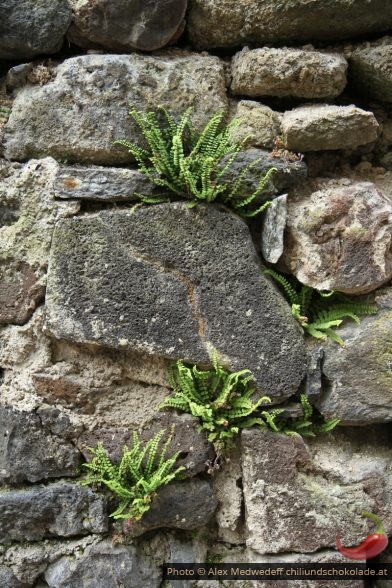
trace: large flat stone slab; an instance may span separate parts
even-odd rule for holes
[[[50,155],[63,160],[117,165],[131,160],[128,151],[112,144],[116,139],[139,141],[141,137],[136,125],[128,114],[130,102],[140,110],[156,109],[159,104],[163,104],[175,114],[180,115],[190,106],[194,106],[193,121],[198,128],[202,127],[217,110],[227,109],[227,102],[223,64],[217,57],[176,50],[150,56],[136,54],[128,55],[86,55],[68,59],[53,70],[54,79],[40,86],[29,84],[20,89],[13,104],[12,112],[5,128],[5,156],[10,159],[23,160],[36,156]]]
[[[325,0],[321,3],[317,0],[306,2],[302,0],[262,0],[249,0],[242,2],[235,0],[189,0],[188,31],[193,46],[199,49],[218,47],[235,47],[249,43],[260,44],[312,41],[328,41],[348,38],[374,32],[388,31],[392,24],[392,6],[384,0]]]
[[[224,362],[233,369],[248,368],[253,372],[262,391],[276,397],[287,397],[296,391],[305,371],[305,354],[302,336],[285,301],[263,275],[247,226],[239,217],[223,209],[201,205],[195,209],[189,209],[184,202],[139,208],[135,211],[108,211],[59,223],[53,240],[47,297],[47,328],[55,337],[120,349],[138,350],[174,359],[183,358],[194,363],[209,364],[213,347],[218,350]]]

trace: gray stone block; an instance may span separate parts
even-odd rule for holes
[[[302,337],[286,303],[262,273],[247,226],[238,216],[213,206],[201,206],[191,210],[183,202],[142,208],[132,212],[122,211],[106,212],[59,223],[53,242],[47,294],[47,328],[56,337],[120,349],[138,350],[175,359],[183,358],[193,363],[208,364],[213,347],[219,351],[223,362],[235,370],[247,368],[253,372],[259,389],[275,398],[287,397],[295,392],[305,372],[305,351]]]

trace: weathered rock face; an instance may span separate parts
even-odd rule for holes
[[[222,462],[222,467],[213,474],[213,490],[219,502],[216,514],[216,519],[218,526],[218,536],[219,540],[229,544],[244,544],[244,521],[243,504],[242,481],[241,458],[240,446],[230,450],[230,457]]]
[[[68,537],[90,533],[102,533],[107,531],[107,519],[105,503],[105,499],[86,488],[68,483],[59,484],[42,487],[35,487],[25,490],[14,490],[0,493],[1,532],[0,537],[0,542],[6,544],[15,541],[33,541],[52,536]]]
[[[281,115],[270,108],[257,102],[248,100],[242,100],[238,103],[234,119],[240,120],[240,124],[233,132],[233,136],[239,143],[247,138],[247,145],[252,146],[268,148],[273,148],[275,139],[281,134]]]
[[[68,222],[59,223],[53,243],[47,304],[47,327],[56,337],[81,342],[92,342],[114,348],[143,350],[171,358],[183,358],[194,363],[208,363],[212,348],[217,348],[223,360],[234,369],[248,368],[254,373],[259,387],[271,396],[288,396],[297,389],[305,370],[303,341],[285,303],[261,273],[247,227],[238,217],[217,208],[200,206],[192,211],[182,202],[139,209],[133,212],[105,212]]]
[[[285,237],[284,251],[279,263],[281,267],[292,273],[303,283],[318,289],[331,289],[350,294],[363,294],[375,289],[392,278],[392,266],[391,249],[392,233],[391,222],[392,206],[390,200],[384,195],[371,182],[356,182],[348,179],[318,181],[299,191],[288,200],[288,212]]]
[[[155,194],[158,190],[146,177],[146,176],[137,170],[131,169],[112,168],[97,166],[82,167],[64,166],[60,166],[54,181],[54,187],[56,198],[67,199],[76,199],[107,202],[138,201],[136,194],[148,196]]]
[[[129,527],[125,522],[127,535],[136,537],[154,529],[169,528],[188,530],[196,529],[207,524],[216,510],[218,502],[213,493],[210,484],[205,480],[194,478],[186,481],[177,481],[158,489],[156,499],[152,501],[150,508],[143,516],[141,520],[134,522]]]
[[[304,3],[300,0],[292,0],[282,3],[275,0],[266,0],[262,4],[257,0],[251,0],[245,3],[234,0],[190,0],[190,8],[188,18],[188,30],[193,45],[198,48],[227,47],[248,43],[256,44],[310,41],[316,39],[320,41],[341,39],[372,32],[387,31],[392,24],[392,7],[386,6],[384,0],[325,0],[322,5],[316,1]]]
[[[392,37],[389,43],[381,44],[378,46],[358,49],[353,52],[350,59],[350,81],[355,90],[367,95],[373,99],[391,103],[392,101]]]
[[[50,158],[39,161],[31,161],[24,166],[3,162],[0,166],[0,197],[4,207],[9,207],[11,212],[0,227],[0,279],[1,283],[0,296],[0,324],[24,324],[30,317],[36,307],[43,299],[47,261],[54,224],[59,218],[75,214],[79,209],[78,203],[55,203],[52,186],[57,167],[56,162]]]
[[[265,260],[271,263],[277,263],[282,255],[284,248],[284,234],[287,218],[287,193],[274,199],[264,215],[263,222],[261,245],[261,249]]]
[[[376,140],[379,126],[372,113],[353,106],[315,105],[307,105],[285,112],[282,121],[282,129],[288,149],[299,152],[341,149],[354,149],[359,146]]]
[[[230,185],[239,180],[238,195],[245,197],[253,193],[257,188],[261,179],[272,167],[276,170],[269,183],[265,186],[265,190],[257,196],[257,201],[261,203],[295,186],[307,177],[307,166],[300,158],[293,154],[291,159],[286,158],[285,154],[276,153],[254,148],[239,152],[236,158],[230,167],[221,178]],[[248,168],[245,174],[240,177],[245,168]]]
[[[362,504],[364,510],[372,512],[376,509],[389,529],[392,525],[388,504],[391,499],[392,488],[390,474],[392,466],[390,447],[390,431],[376,432],[368,437],[365,446],[363,442],[363,432],[353,429],[346,432],[334,431],[333,435],[319,437],[306,443],[300,438],[259,431],[244,431],[242,435],[243,453],[244,492],[247,530],[247,546],[259,553],[312,552],[336,545],[337,531],[341,531],[342,543],[349,545],[359,544],[366,532],[367,523],[364,518],[352,512],[352,503]]]
[[[340,418],[343,424],[360,425],[392,421],[392,303],[376,315],[362,320],[360,326],[355,328],[350,324],[339,330],[345,341],[345,349],[336,346],[328,345],[325,350],[324,360],[322,364],[325,386],[323,394],[316,405],[325,417],[329,418],[332,414]]]
[[[32,57],[39,54],[54,53],[60,49],[66,32],[72,17],[71,8],[67,0],[29,0],[21,0],[16,3],[12,0],[2,0],[1,8],[2,16],[0,27],[0,59],[8,59],[12,60]]]
[[[8,482],[17,483],[24,481],[35,482],[48,478],[77,475],[77,469],[80,463],[80,454],[71,443],[51,432],[48,428],[44,427],[38,414],[16,411],[8,407],[0,407],[0,483]]]
[[[234,56],[232,63],[232,78],[231,89],[234,94],[244,95],[252,97],[265,96],[308,98],[334,98],[342,92],[346,84],[346,76],[347,62],[343,56],[336,53],[326,53],[297,49],[287,49],[263,48],[251,50],[245,48]]]
[[[121,0],[114,3],[109,0],[70,0],[74,13],[73,21],[67,35],[68,39],[80,47],[89,48],[101,47],[122,52],[131,50],[152,51],[163,47],[180,36],[185,26],[184,18],[188,0],[149,0],[141,2],[137,0]]]
[[[193,121],[197,127],[201,128],[217,110],[227,108],[223,67],[219,58],[181,51],[171,51],[156,56],[128,55],[86,55],[66,60],[54,70],[55,78],[43,86],[24,86],[16,96],[11,115],[5,129],[5,154],[8,159],[23,160],[30,157],[46,155],[84,162],[110,164],[130,161],[128,151],[112,144],[117,139],[140,140],[140,133],[128,113],[130,102],[141,110],[155,109],[158,104],[166,105],[174,114],[181,114],[190,106],[194,106]]]
[[[84,552],[76,554],[74,558],[64,557],[49,566],[45,574],[45,579],[49,588],[66,588],[93,585],[99,588],[138,588],[142,586],[146,588],[158,588],[161,584],[161,572],[158,566],[154,565],[153,561],[140,550],[133,546],[113,546],[110,541],[103,541],[89,548]]]

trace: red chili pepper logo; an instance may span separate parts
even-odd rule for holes
[[[363,512],[362,515],[373,519],[377,523],[378,527],[375,533],[370,534],[360,545],[350,548],[343,547],[340,540],[340,532],[337,536],[337,545],[340,552],[346,557],[350,559],[359,560],[365,559],[365,560],[373,558],[379,555],[386,547],[388,543],[388,538],[385,532],[381,519],[377,516],[368,512]]]

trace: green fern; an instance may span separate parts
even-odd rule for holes
[[[192,109],[188,109],[177,123],[174,117],[161,105],[156,112],[141,112],[132,106],[130,114],[142,132],[147,148],[142,147],[126,140],[119,140],[114,143],[126,148],[135,159],[141,172],[154,184],[163,189],[164,194],[152,196],[137,195],[146,203],[158,203],[172,200],[174,198],[190,198],[190,208],[201,202],[211,203],[217,201],[223,202],[243,217],[252,217],[264,211],[270,202],[257,206],[258,197],[269,187],[276,169],[272,168],[260,178],[260,182],[254,191],[245,197],[239,195],[242,181],[250,169],[259,162],[253,162],[244,168],[236,181],[230,184],[223,179],[224,175],[233,164],[239,152],[244,149],[246,140],[241,142],[232,142],[232,131],[239,123],[238,119],[226,125],[224,121],[225,114],[223,110],[214,114],[200,133],[196,132],[190,120]]]
[[[133,432],[133,445],[131,450],[126,445],[123,450],[123,455],[119,464],[114,464],[100,441],[95,449],[89,448],[94,457],[92,461],[82,465],[89,471],[82,484],[86,485],[97,484],[104,485],[120,499],[120,503],[118,507],[110,516],[116,519],[130,519],[139,520],[148,510],[157,490],[162,486],[177,478],[184,467],[173,468],[180,452],[175,453],[172,457],[165,459],[167,451],[172,441],[173,430],[167,438],[160,452],[159,447],[165,434],[165,430],[161,430],[142,447],[137,433]]]
[[[320,420],[314,417],[314,410],[308,398],[305,394],[301,394],[300,399],[303,415],[299,418],[284,418],[284,409],[280,408],[274,410],[269,413],[263,412],[262,414],[267,421],[271,429],[276,432],[283,433],[287,435],[299,435],[303,437],[314,437],[319,434],[327,433],[334,429],[339,424],[340,419],[335,418],[323,423],[317,421]]]
[[[204,371],[200,370],[195,366],[190,366],[180,360],[171,366],[169,379],[175,395],[167,398],[159,405],[159,409],[174,408],[191,414],[200,419],[200,429],[208,432],[208,440],[213,442],[218,456],[231,446],[233,440],[240,430],[249,426],[250,418],[261,405],[270,402],[269,398],[265,396],[256,401],[251,400],[256,391],[253,385],[253,376],[249,370],[241,370],[237,372],[229,372],[220,364],[218,356],[215,352],[213,362],[213,369]],[[267,424],[261,418],[253,419],[253,424],[259,424],[266,428]]]
[[[340,326],[345,319],[350,319],[359,325],[361,316],[375,314],[378,310],[376,305],[354,301],[348,297],[340,293],[332,291],[319,291],[303,284],[292,277],[290,279],[283,276],[274,270],[265,268],[264,274],[272,277],[281,287],[285,296],[291,305],[293,317],[298,321],[306,333],[315,338],[322,340],[329,338],[344,347],[344,340],[337,334],[335,329]]]

